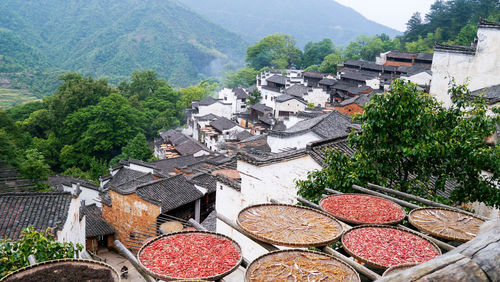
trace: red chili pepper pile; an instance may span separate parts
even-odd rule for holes
[[[332,196],[324,199],[321,204],[323,209],[337,217],[349,220],[365,223],[385,223],[397,221],[403,219],[405,215],[403,209],[399,206],[391,201],[367,195],[349,194],[344,195]]]
[[[437,251],[430,242],[424,239],[411,233],[392,228],[370,227],[354,229],[346,234],[343,239],[344,247],[356,255],[368,261],[376,263],[387,267],[405,263],[421,263],[429,260],[439,255]]]
[[[153,272],[171,277],[184,278],[194,278],[211,277],[226,272],[236,265],[240,258],[239,252],[232,244],[230,240],[206,234],[181,234],[159,239],[146,247],[140,255],[140,260],[144,266]]]

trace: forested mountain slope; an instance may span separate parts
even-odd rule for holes
[[[95,76],[104,77],[116,82],[130,76],[134,69],[153,69],[174,85],[185,86],[205,77],[217,74],[218,67],[230,61],[241,61],[244,55],[246,44],[238,35],[208,21],[175,1],[169,0],[91,0],[85,1],[69,0],[28,1],[24,0],[2,0],[0,4],[0,27],[4,30],[10,30],[35,52],[26,50],[29,54],[36,52],[47,58],[50,65],[61,69],[81,72]],[[24,64],[22,68],[32,70],[31,64]]]
[[[286,33],[292,35],[297,41],[299,46],[303,47],[308,41],[319,41],[325,38],[331,38],[336,45],[346,45],[360,35],[372,35],[385,33],[391,36],[398,35],[398,31],[374,22],[367,19],[357,12],[332,0],[255,0],[249,1],[243,0],[182,0],[182,2],[197,12],[215,22],[241,34],[252,41],[257,41],[267,35],[277,33]]]

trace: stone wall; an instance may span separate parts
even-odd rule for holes
[[[111,199],[112,206],[103,205],[102,211],[104,219],[110,224],[111,224],[115,231],[115,238],[120,241],[126,246],[130,248],[133,247],[128,242],[131,235],[136,237],[140,237],[137,231],[148,229],[156,224],[156,219],[160,213],[160,207],[143,200],[136,194],[122,195],[111,190],[109,192]]]

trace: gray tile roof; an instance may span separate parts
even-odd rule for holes
[[[63,190],[62,185],[70,186],[74,184],[80,183],[80,185],[85,187],[86,188],[98,191],[99,191],[103,190],[97,185],[92,184],[91,181],[84,179],[78,178],[62,175],[57,175],[55,176],[50,176],[47,182],[49,186],[54,187],[54,191],[57,191],[62,192]]]
[[[297,150],[293,149],[295,150],[290,150],[282,152],[277,153],[267,152],[257,152],[259,153],[252,152],[248,152],[240,151],[237,155],[238,159],[257,166],[266,165],[273,163],[280,162],[287,160],[295,159],[303,156],[307,153],[305,149],[301,149]]]
[[[299,135],[304,134],[311,131],[318,135],[322,138],[330,138],[346,136],[350,133],[352,129],[359,129],[359,125],[352,123],[351,119],[347,116],[345,116],[335,111],[330,112],[332,113],[322,115],[308,120],[301,121],[284,131],[271,131],[269,135],[278,136],[283,136],[283,137]]]
[[[258,120],[268,125],[272,125],[274,123],[274,119],[271,115],[267,114],[266,114],[259,116]]]
[[[236,135],[236,139],[240,141],[244,140],[245,139],[254,136],[251,133],[245,130],[242,131],[237,133]]]
[[[218,116],[214,114],[211,113],[203,116],[196,117],[197,120],[201,121],[205,121],[214,120],[218,118],[220,116]]]
[[[199,101],[198,104],[200,106],[206,106],[211,105],[217,102],[218,102],[218,100],[210,96],[207,97]]]
[[[263,89],[275,92],[280,93],[280,89],[276,87],[272,87],[267,85],[263,85],[262,87],[261,85],[262,89]]]
[[[373,79],[377,77],[377,74],[374,74],[366,72],[359,71],[357,72],[346,72],[342,74],[341,73],[341,78],[344,79],[350,79],[358,81],[364,81]]]
[[[201,225],[207,229],[209,231],[216,232],[216,223],[217,219],[216,215],[217,213],[215,210],[211,212],[203,222],[201,222]]]
[[[118,187],[126,183],[128,183],[136,179],[138,179],[147,175],[148,173],[138,171],[126,168],[121,168],[116,174],[112,176],[111,180],[105,184],[104,188],[113,187]]]
[[[249,107],[254,110],[258,111],[262,113],[269,111],[270,111],[274,110],[272,108],[260,103],[252,105]]]
[[[32,193],[8,193],[0,194],[0,238],[18,239],[23,229],[31,225],[38,231],[44,231],[50,227],[56,230],[61,230],[66,222],[68,216],[68,212],[72,198],[70,192],[34,192]]]
[[[196,185],[206,188],[208,193],[212,193],[216,191],[216,181],[215,177],[209,174],[205,173],[200,173],[189,178],[188,181]]]
[[[334,85],[337,81],[336,79],[324,78],[323,79],[319,81],[319,84],[330,86]]]
[[[395,50],[391,50],[387,55],[387,58],[393,58],[406,59],[410,60],[418,55],[416,53],[404,52],[399,51]]]
[[[357,87],[352,87],[348,88],[347,92],[354,94],[360,94],[365,91],[370,90],[372,90],[373,89],[369,86],[364,85]]]
[[[193,184],[188,182],[183,175],[178,175],[169,178],[148,183],[136,188],[136,194],[144,200],[161,206],[163,213],[200,199],[203,195],[199,190],[195,188]]]
[[[286,85],[287,79],[288,78],[281,75],[274,75],[266,79],[268,82],[272,82],[277,84]]]
[[[206,161],[208,157],[207,156],[195,157],[192,155],[187,155],[185,156],[178,157],[176,158],[166,159],[154,161],[151,163],[153,164],[164,174],[168,175],[171,173],[175,173],[175,168],[180,168],[189,166],[194,164],[199,163]]]
[[[304,72],[303,75],[304,77],[317,78],[321,79],[325,77],[326,75],[327,74],[316,72]]]
[[[286,89],[284,92],[286,94],[298,97],[302,97],[305,95],[307,95],[309,89],[312,89],[309,87],[307,87],[303,85],[297,84],[294,85]]]
[[[296,100],[300,102],[300,103],[307,104],[304,100],[295,96],[290,95],[286,94],[284,94],[275,98],[275,101],[278,103],[282,103],[291,100]]]
[[[433,59],[433,53],[426,53],[422,52],[417,55],[416,59],[421,60],[432,61]]]
[[[477,90],[471,92],[471,95],[476,96],[482,95],[483,98],[490,104],[495,104],[499,102],[500,102],[500,84],[484,88]]]
[[[466,46],[454,45],[450,45],[435,43],[434,47],[434,51],[437,52],[457,53],[460,53],[470,55],[474,55],[476,51],[476,46]]]
[[[230,129],[238,125],[234,122],[224,117],[219,117],[218,119],[214,120],[209,123],[210,125],[211,126],[216,129],[220,132]]]
[[[248,96],[244,89],[240,87],[236,87],[238,88],[233,88],[232,90],[235,94],[236,98],[240,99],[244,99]]]
[[[337,150],[342,153],[352,156],[356,150],[350,146],[347,137],[342,137],[338,138],[330,138],[322,140],[309,143],[306,147],[308,153],[319,165],[326,166],[324,162],[326,157],[326,151],[329,149],[333,149]]]
[[[182,155],[189,155],[194,154],[198,152],[203,151],[209,152],[209,149],[204,145],[195,140],[191,138],[180,144],[175,146],[175,150],[177,151]]]
[[[102,216],[102,212],[100,208],[96,206],[96,204],[90,205],[82,205],[80,211],[81,215],[86,215],[86,236],[87,238],[99,236],[109,235],[115,233],[113,228],[108,224]]]

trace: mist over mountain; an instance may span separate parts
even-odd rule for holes
[[[250,41],[257,41],[267,35],[277,33],[286,33],[292,35],[297,41],[298,45],[302,47],[309,41],[319,41],[325,38],[331,38],[336,45],[346,45],[360,35],[372,35],[385,33],[392,37],[401,33],[396,30],[369,20],[351,8],[342,5],[332,0],[254,0],[250,1],[244,0],[182,0],[183,3],[200,14],[215,22],[240,34]]]

